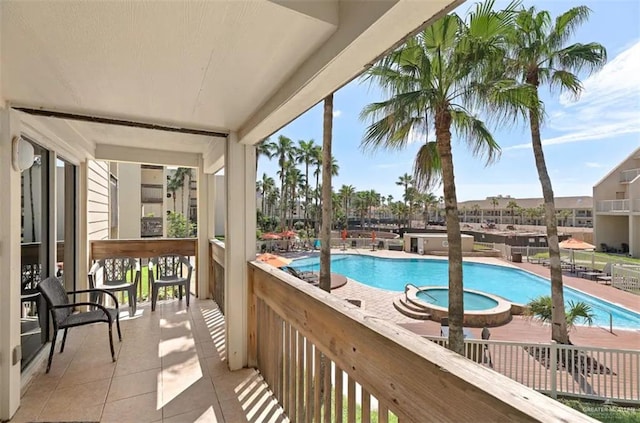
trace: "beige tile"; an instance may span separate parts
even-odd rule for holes
[[[156,356],[152,356],[146,357],[143,355],[129,358],[121,358],[117,361],[114,376],[125,376],[130,374],[153,369],[160,369],[162,364],[160,358]]]
[[[205,342],[199,342],[195,344],[198,355],[201,359],[209,358],[214,357],[218,357],[219,354],[214,344],[210,340]]]
[[[243,369],[235,371],[223,373],[216,377],[213,377],[213,382],[215,386],[216,392],[221,403],[224,400],[232,398],[237,401],[238,393],[245,389],[247,385],[251,383],[255,380],[257,373],[254,369]]]
[[[162,383],[161,377],[161,373],[159,369],[151,370],[140,372],[125,376],[115,377],[112,380],[107,398],[107,402],[117,401],[122,399],[159,391]]]
[[[79,408],[84,408],[102,404],[105,402],[107,393],[111,379],[105,379],[99,381],[91,382],[79,385],[75,385],[68,387],[59,387],[52,393],[43,410],[43,414],[46,415],[52,411]]]
[[[107,363],[96,364],[81,362],[77,362],[74,360],[69,366],[67,370],[59,382],[58,389],[75,385],[80,385],[89,382],[97,381],[110,378],[113,376],[116,367],[116,363],[110,361]]]
[[[203,412],[210,407],[216,406],[217,400],[213,386],[211,382],[207,377],[194,380],[191,384],[184,386],[178,391],[175,390],[176,385],[165,389],[165,385],[163,382],[163,418],[171,417],[176,415],[194,411],[198,411]]]
[[[157,395],[157,391],[137,396],[123,399],[105,404],[100,422],[136,423],[153,422],[162,419],[162,412],[159,408]]]
[[[189,422],[198,423],[216,423],[218,422],[225,423],[223,422],[234,423],[234,421],[228,420],[224,420],[220,409],[210,406],[204,409],[198,409],[190,412],[177,415],[163,419],[163,423],[185,423]]]
[[[61,409],[57,408],[49,410],[45,409],[41,414],[36,421],[45,422],[63,421],[72,422],[80,422],[84,421],[89,422],[100,421],[103,405],[99,405],[87,407]]]

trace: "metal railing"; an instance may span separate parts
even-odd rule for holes
[[[640,168],[635,168],[637,169],[633,169],[625,170],[620,172],[620,182],[623,183],[630,182],[640,175]]]
[[[596,211],[601,212],[630,212],[630,199],[623,199],[621,200],[607,200],[597,201],[596,206]]]
[[[556,344],[497,341],[465,339],[465,356],[524,385],[541,392],[549,394],[554,398],[560,395],[597,400],[606,400],[637,404],[640,404],[640,351]],[[424,336],[424,338],[445,347],[449,344],[447,338]]]

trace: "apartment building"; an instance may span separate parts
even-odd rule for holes
[[[460,222],[465,223],[491,223],[503,225],[544,225],[544,198],[517,198],[509,196],[498,195],[494,197],[488,197],[483,200],[473,200],[458,203]],[[556,214],[559,226],[576,227],[593,227],[593,198],[588,196],[573,196],[569,197],[555,197]]]
[[[640,257],[640,148],[638,148],[600,180],[593,188],[594,210],[594,239],[596,246],[603,250],[628,254],[634,257]]]

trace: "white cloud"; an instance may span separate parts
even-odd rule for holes
[[[333,117],[336,118],[340,117],[342,113],[342,111],[337,109],[333,111]]]
[[[566,93],[561,95],[559,101],[562,109],[551,112],[548,117],[547,126],[555,131],[563,134],[555,137],[543,139],[543,145],[554,145],[612,138],[624,134],[640,134],[640,85],[637,78],[640,73],[640,41],[636,41],[604,66],[598,73],[594,74],[583,81],[584,89],[580,98],[575,101]],[[505,148],[506,150],[530,148],[530,141]]]
[[[599,168],[603,167],[603,165],[599,163],[593,162],[586,162],[585,165],[586,167],[593,168]]]

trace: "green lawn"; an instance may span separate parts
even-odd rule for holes
[[[597,403],[570,399],[560,399],[559,401],[566,405],[591,417],[599,420],[605,423],[635,423],[640,422],[640,408],[624,407],[613,405],[608,405]]]

